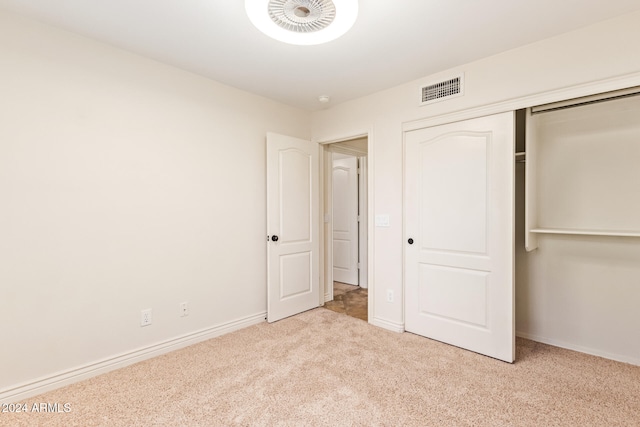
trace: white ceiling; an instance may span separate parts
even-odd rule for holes
[[[338,40],[320,46],[297,46],[280,43],[265,36],[252,26],[244,12],[244,0],[0,0],[0,8],[31,16],[39,20],[205,76],[220,82],[288,104],[310,110],[325,108],[317,100],[318,95],[330,95],[331,105],[372,93],[481,58],[640,9],[640,0],[359,0],[360,15],[351,31]]]

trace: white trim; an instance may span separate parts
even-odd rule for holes
[[[627,88],[619,90],[591,95],[583,97],[560,101],[548,104],[534,106],[530,109],[532,114],[542,113],[561,109],[572,108],[598,102],[608,101],[631,96],[636,96],[640,95],[640,87]]]
[[[336,143],[354,140],[364,138],[371,138],[372,130],[365,131],[359,130],[352,133],[347,132],[340,135],[351,135],[349,136],[336,136],[325,138],[320,139],[322,140],[316,140],[312,139],[313,142],[317,142],[321,145],[328,145]]]
[[[535,94],[481,106],[416,120],[407,121],[402,123],[402,131],[405,132],[438,125],[471,119],[529,107],[602,93],[636,86],[640,86],[640,71],[629,74],[598,81],[581,84],[565,88]]]
[[[125,353],[47,376],[0,391],[0,403],[17,402],[27,398],[111,371],[176,350],[247,327],[264,322],[266,317],[266,311],[191,333]]]
[[[332,152],[351,156],[356,157],[360,157],[365,156],[368,154],[362,150],[353,147],[339,146],[333,146],[333,143],[331,147]],[[338,144],[340,143],[336,143],[334,144]]]
[[[541,336],[524,332],[516,331],[516,336],[537,342],[562,348],[587,354],[634,365],[640,366],[640,358],[606,352],[591,348],[572,344],[561,340],[551,339]]]
[[[375,255],[374,247],[375,237],[374,216],[375,196],[374,179],[375,173],[374,140],[373,127],[368,131],[367,158],[367,185],[367,231],[368,235],[367,240],[367,276],[368,298],[368,319],[375,319],[375,301],[374,294],[375,284],[374,265]]]
[[[528,231],[531,233],[540,234],[553,234],[574,235],[595,236],[630,237],[640,237],[640,231],[605,230],[579,229],[570,229],[548,228],[535,228]]]
[[[404,242],[405,236],[407,235],[406,228],[407,219],[406,218],[406,188],[407,184],[406,175],[407,160],[406,151],[406,140],[407,132],[403,130],[402,137],[402,191],[401,195],[402,211],[401,248],[402,246],[401,271],[401,287],[402,291],[401,306],[401,319],[403,323],[406,323],[406,258],[406,245]]]
[[[322,180],[321,196],[322,212],[321,228],[322,232],[322,245],[320,251],[323,256],[321,272],[323,273],[322,278],[324,286],[324,302],[333,301],[334,297],[333,282],[333,239],[332,235],[333,221],[333,175],[332,171],[333,161],[333,148],[329,145],[320,144],[322,152],[323,165],[322,170],[323,175]],[[329,216],[329,221],[325,222],[325,215]]]
[[[404,324],[402,323],[397,323],[386,319],[378,318],[370,318],[369,323],[375,326],[388,330],[395,332],[402,333],[405,331]]]
[[[360,246],[359,251],[359,287],[368,289],[368,277],[369,273],[368,264],[369,233],[368,220],[368,162],[368,155],[363,155],[357,158],[359,163],[358,185],[359,189],[358,202],[360,212],[358,225],[359,233],[359,242]]]

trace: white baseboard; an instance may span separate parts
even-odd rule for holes
[[[390,321],[376,317],[375,317],[368,322],[375,326],[395,332],[401,333],[405,331],[404,324]]]
[[[15,386],[0,391],[0,403],[18,402],[24,399],[41,394],[45,392],[139,362],[148,359],[216,337],[259,323],[265,322],[266,311],[188,334],[129,352],[74,368],[66,371],[57,373]]]
[[[538,342],[566,349],[588,354],[616,361],[640,366],[640,358],[625,355],[621,355],[608,352],[565,342],[560,340],[552,339],[537,335],[519,331],[516,331],[516,336]]]

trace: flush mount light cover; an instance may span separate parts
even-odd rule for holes
[[[358,0],[245,0],[246,11],[252,23],[261,31],[272,38],[286,43],[300,45],[314,45],[328,42],[342,36],[353,26],[358,14]]]

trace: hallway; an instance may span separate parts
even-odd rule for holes
[[[338,313],[343,313],[356,318],[366,321],[368,320],[368,290],[354,285],[350,285],[339,282],[334,282],[334,300],[326,302],[324,307]]]

